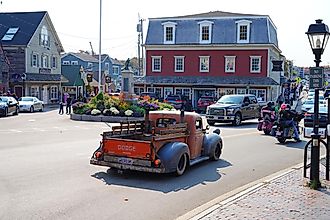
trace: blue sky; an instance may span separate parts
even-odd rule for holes
[[[306,34],[309,25],[317,19],[323,19],[323,22],[330,26],[330,1],[328,0],[253,0],[233,0],[229,1],[219,0],[205,0],[201,1],[193,0],[172,0],[162,1],[134,0],[120,1],[102,0],[102,53],[108,53],[111,57],[125,60],[130,57],[137,56],[137,40],[136,25],[138,21],[138,14],[145,19],[144,26],[145,34],[147,28],[148,18],[175,16],[202,13],[212,11],[223,11],[240,13],[269,15],[277,28],[278,34],[279,46],[283,53],[288,59],[293,60],[295,65],[302,66],[314,66],[314,56],[310,48]],[[2,3],[0,6],[0,12],[29,11],[48,11],[58,34],[66,52],[75,52],[79,50],[90,50],[89,42],[93,43],[94,51],[98,52],[99,44],[99,0],[0,0]],[[330,65],[330,41],[322,57],[322,61],[321,65]]]

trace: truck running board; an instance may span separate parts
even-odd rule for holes
[[[206,156],[202,156],[197,158],[196,158],[192,160],[190,160],[190,166],[194,165],[200,162],[205,161],[210,159],[210,157]]]

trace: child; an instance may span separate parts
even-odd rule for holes
[[[63,115],[62,114],[64,113],[64,105],[62,101],[60,101],[59,106],[59,114]]]

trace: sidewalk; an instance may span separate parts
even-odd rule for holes
[[[186,219],[201,220],[230,219],[235,219],[239,220],[244,219],[305,219],[330,220],[330,192],[329,181],[325,181],[325,167],[320,164],[320,178],[323,182],[321,183],[327,187],[317,190],[313,190],[306,186],[309,179],[303,177],[303,168],[293,168],[281,175],[257,185],[215,204],[202,212]],[[190,215],[184,215],[178,219],[185,219],[185,217]],[[309,168],[307,171],[307,175],[309,175]]]

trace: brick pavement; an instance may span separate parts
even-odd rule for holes
[[[308,179],[302,178],[302,169],[300,168],[284,174],[284,175],[274,179],[267,183],[235,199],[224,204],[219,205],[212,211],[208,213],[205,211],[194,217],[192,219],[208,220],[223,219],[238,220],[245,219],[260,219],[264,220],[271,219],[305,219],[330,220],[330,189],[328,181],[321,181],[326,187],[322,188],[319,190],[313,190],[306,186]],[[325,168],[321,164],[320,169],[321,171],[320,178],[324,179],[325,173]]]

